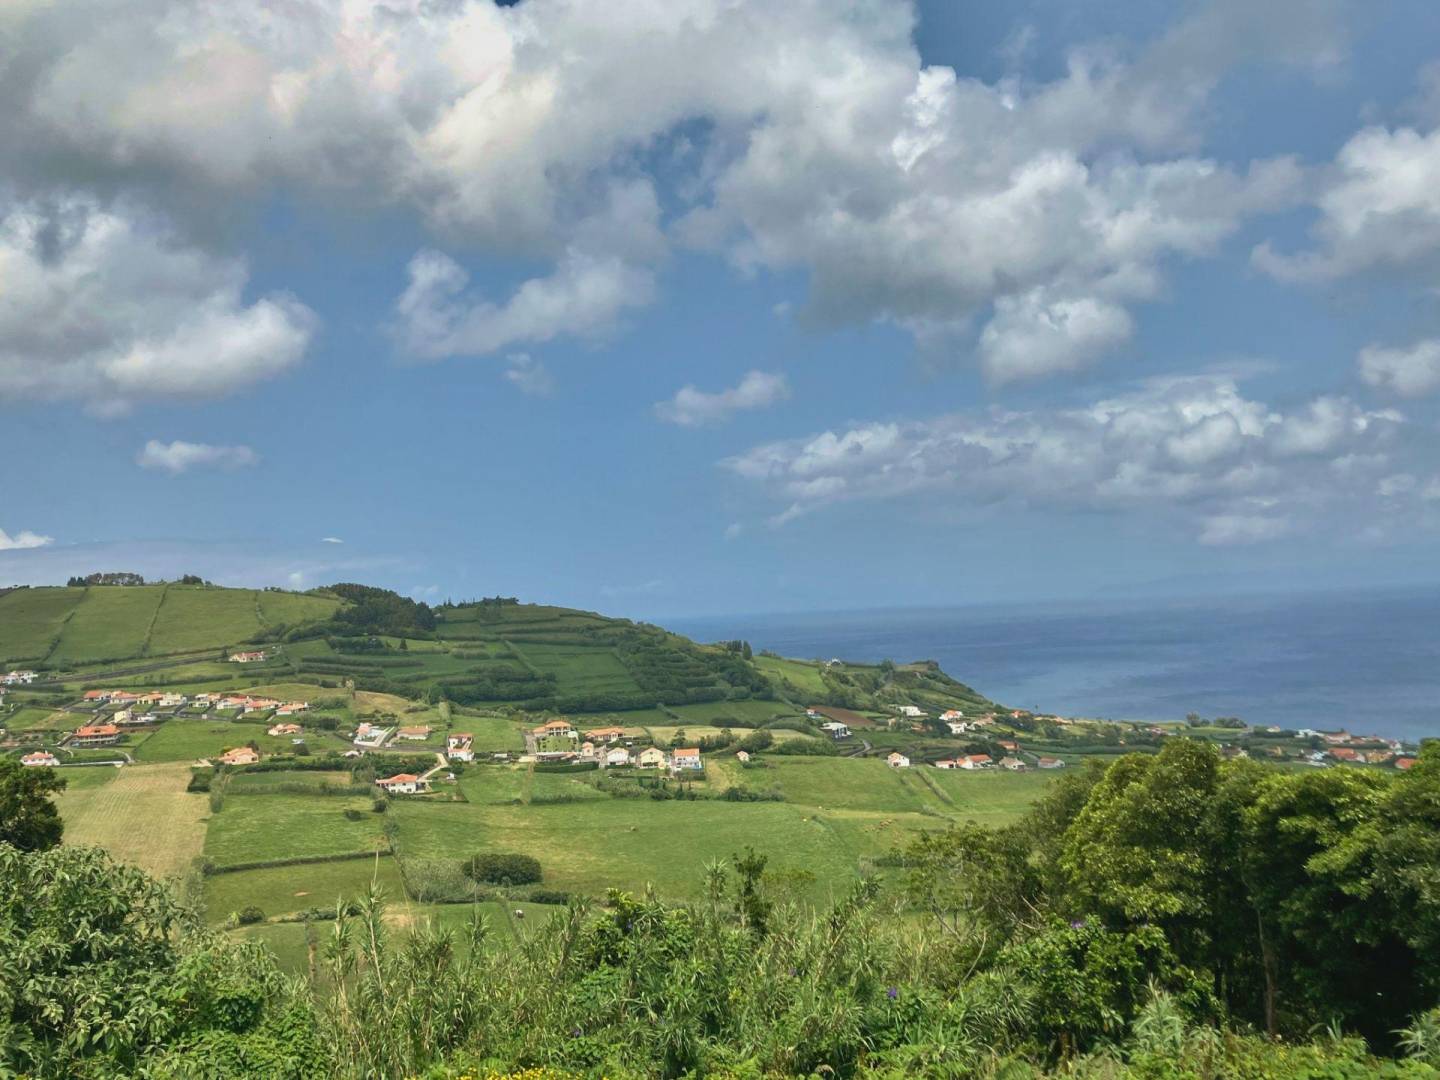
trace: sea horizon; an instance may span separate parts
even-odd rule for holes
[[[1208,718],[1232,715],[1252,724],[1351,730],[1413,740],[1440,735],[1437,665],[1440,655],[1440,585],[1202,596],[1116,597],[1080,599],[668,618],[662,624],[701,641],[744,638],[755,648],[803,658],[836,658],[859,662],[936,660],[950,676],[1009,706],[1081,717],[1134,721],[1176,721],[1193,712]]]

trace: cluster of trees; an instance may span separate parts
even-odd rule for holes
[[[436,626],[435,612],[426,604],[385,589],[352,583],[341,583],[326,587],[326,591],[350,603],[338,611],[331,621],[337,633],[344,635],[384,635],[400,637],[427,637],[432,635]]]
[[[67,586],[72,587],[99,586],[135,586],[147,584],[142,575],[130,572],[96,572],[82,576],[71,576],[67,581]],[[182,583],[193,583],[182,579]]]
[[[508,886],[515,886],[538,883],[542,880],[542,868],[538,860],[532,856],[518,853],[487,852],[474,855],[463,861],[462,870],[465,876],[478,883]]]

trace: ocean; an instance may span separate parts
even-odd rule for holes
[[[1317,594],[860,611],[667,619],[663,624],[700,641],[745,638],[753,647],[799,658],[839,658],[857,661],[934,659],[952,676],[1007,706],[1085,717],[1149,721],[1181,719],[1192,711],[1205,717],[1236,716],[1255,724],[1350,730],[1406,739],[1440,736],[1440,587],[1380,589]]]

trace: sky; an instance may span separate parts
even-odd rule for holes
[[[201,0],[9,0],[0,19],[0,583],[52,583],[98,569],[302,588],[355,579],[435,601],[498,594],[647,617],[1387,585],[1440,579],[1440,8],[1430,0],[920,2],[900,0],[518,0],[305,0],[229,6]]]

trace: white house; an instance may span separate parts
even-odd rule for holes
[[[962,710],[951,709],[944,712],[940,715],[939,719],[943,722],[949,723],[963,720],[965,715]]]
[[[236,663],[252,663],[264,661],[266,657],[265,651],[247,651],[230,654],[229,661]]]
[[[751,756],[748,751],[741,750],[736,752],[735,758],[742,763],[747,763],[751,760]]]
[[[27,684],[35,680],[37,676],[35,672],[30,670],[13,670],[0,677],[0,681],[7,685],[16,685]]]
[[[820,725],[821,729],[827,733],[831,738],[837,740],[847,738],[850,734],[850,730],[846,724],[836,721],[829,721]]]
[[[1065,767],[1065,762],[1060,759],[1052,757],[1043,756],[1038,759],[1038,767],[1042,769],[1056,769]]]
[[[960,721],[947,721],[946,725],[949,731],[953,735],[958,735],[963,734],[971,729],[971,725],[961,719]]]
[[[396,731],[396,740],[423,741],[428,739],[432,731],[431,727],[427,725],[401,727]]]
[[[1016,772],[1025,771],[1027,767],[1020,759],[1006,755],[1000,762],[1001,767],[1007,770]]]
[[[664,768],[667,763],[667,756],[664,751],[652,746],[640,752],[637,764],[642,768]]]
[[[176,693],[166,693],[161,695],[157,705],[163,708],[176,708],[184,705],[187,699],[185,695]]]
[[[580,759],[585,762],[598,761],[598,756],[597,749],[594,743],[590,741],[585,741],[580,748]]]
[[[383,745],[392,733],[393,729],[386,727],[378,727],[367,722],[359,724],[352,739],[354,745],[367,748],[378,748]]]
[[[429,781],[414,774],[402,773],[386,778],[378,779],[374,782],[389,794],[412,794],[429,791]]]
[[[944,759],[934,762],[934,767],[942,769],[947,769],[952,770],[959,767],[958,762],[952,759]]]
[[[911,764],[910,759],[905,755],[897,751],[890,753],[886,759],[888,765],[893,768],[908,768]]]
[[[977,754],[966,756],[959,760],[960,768],[968,770],[988,769],[993,767],[994,762],[988,754]]]
[[[911,719],[916,719],[923,718],[926,714],[919,707],[912,705],[902,705],[897,707],[898,714],[903,717]]]
[[[22,766],[33,767],[54,767],[59,765],[58,759],[51,753],[47,751],[37,751],[22,756],[21,761]]]
[[[468,733],[452,733],[447,738],[447,758],[452,761],[470,762],[474,760],[473,745],[473,736]]]
[[[628,766],[632,763],[630,751],[624,747],[613,747],[605,753],[605,763],[607,767],[619,767]]]
[[[116,724],[127,724],[132,720],[133,714],[132,710],[128,709],[122,709],[113,714],[112,718],[112,722]]]
[[[685,770],[700,770],[703,766],[700,750],[697,748],[675,749],[671,756],[671,768],[676,771]]]
[[[532,733],[539,737],[577,738],[578,734],[573,725],[568,721],[556,719],[534,729]]]
[[[1322,737],[1322,733],[1314,729],[1306,728],[1300,728],[1295,733],[1295,738],[1317,738]]]

